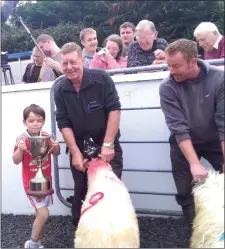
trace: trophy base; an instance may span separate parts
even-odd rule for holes
[[[51,195],[54,193],[54,190],[52,189],[45,191],[36,191],[28,190],[26,193],[27,195],[32,196],[44,196],[42,197],[46,196]]]

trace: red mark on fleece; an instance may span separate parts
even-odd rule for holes
[[[95,175],[97,169],[105,168],[110,169],[111,169],[111,166],[107,163],[101,158],[98,158],[93,160],[89,162],[88,163],[88,173],[89,177],[93,177],[91,176]]]
[[[81,216],[88,210],[98,203],[104,196],[104,193],[102,192],[98,192],[94,194],[93,194],[91,198],[89,199],[89,203],[91,204],[90,206],[86,208],[81,212]]]

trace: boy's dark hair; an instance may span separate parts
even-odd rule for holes
[[[23,120],[26,121],[29,116],[29,115],[32,111],[35,115],[38,115],[42,117],[44,121],[45,119],[45,113],[44,109],[39,106],[35,104],[31,104],[31,105],[25,108],[23,112]]]

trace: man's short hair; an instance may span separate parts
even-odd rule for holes
[[[42,34],[40,35],[39,35],[37,39],[37,43],[41,42],[44,43],[45,43],[50,40],[53,41],[54,41],[53,37],[50,35],[46,34]]]
[[[135,29],[135,25],[133,23],[129,22],[127,22],[123,23],[122,25],[120,25],[119,29],[121,30],[122,28],[126,29],[124,28],[131,28],[133,31],[134,33]]]
[[[136,32],[140,30],[142,30],[148,28],[150,31],[155,32],[156,32],[155,24],[151,21],[147,20],[141,20],[137,25],[135,29]]]
[[[32,53],[33,54],[34,52],[38,52],[41,53],[39,49],[35,46],[34,48],[33,46]]]
[[[84,41],[85,37],[86,34],[89,33],[96,33],[96,31],[94,29],[90,28],[84,28],[84,29],[80,31],[80,40],[83,41]]]
[[[216,32],[218,35],[219,33],[218,29],[214,23],[210,22],[202,22],[195,28],[194,33],[193,33],[195,38],[200,34],[202,34],[210,32]]]
[[[165,49],[165,53],[169,55],[171,55],[175,54],[179,52],[183,54],[183,55],[186,60],[191,60],[189,59],[196,58],[196,60],[198,56],[198,52],[197,43],[194,41],[186,39],[179,39],[169,44],[167,48]]]
[[[41,116],[43,119],[44,121],[45,119],[45,112],[43,108],[38,105],[34,104],[32,104],[28,106],[24,109],[23,114],[23,120],[26,121],[29,116],[29,115],[32,111],[35,115]]]
[[[64,55],[72,52],[77,52],[78,56],[81,57],[82,57],[82,50],[80,46],[74,42],[70,42],[65,44],[64,44],[61,49],[60,53]]]

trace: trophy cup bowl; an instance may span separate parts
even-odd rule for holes
[[[30,180],[30,186],[28,191],[27,192],[28,195],[33,196],[44,196],[49,195],[54,193],[54,192],[51,186],[50,180],[46,177],[42,171],[42,161],[44,157],[48,156],[48,155],[52,149],[51,147],[50,149],[50,142],[51,136],[35,136],[31,137],[26,138],[29,144],[29,147],[28,152],[32,157],[33,159],[37,161],[37,172],[35,176]]]

